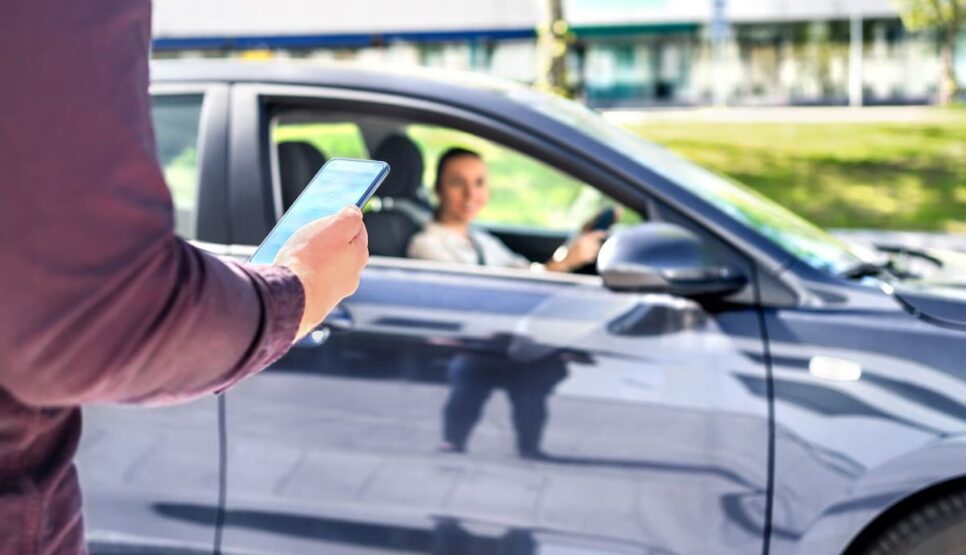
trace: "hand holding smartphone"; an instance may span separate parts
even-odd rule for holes
[[[389,167],[384,162],[361,160],[331,159],[314,177],[250,259],[252,263],[284,265],[299,278],[305,293],[303,312],[296,339],[301,338],[317,326],[337,304],[357,290],[362,270],[368,260],[368,238],[360,209],[364,206],[388,173]],[[350,210],[344,208],[352,206],[357,208]]]
[[[326,163],[313,178],[248,261],[257,264],[270,264],[274,262],[281,248],[295,232],[307,224],[324,217],[335,215],[342,207],[354,205],[361,209],[371,197],[388,174],[390,168],[385,162],[370,160],[360,160],[340,158],[333,158]]]

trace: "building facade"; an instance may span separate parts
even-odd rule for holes
[[[573,92],[594,106],[697,105],[725,102],[733,105],[925,103],[935,98],[939,69],[939,44],[934,34],[906,32],[890,0],[564,0],[564,12],[568,25],[568,74]],[[492,0],[441,2],[434,0],[372,0],[338,4],[308,0],[156,0],[154,53],[158,57],[211,56],[280,57],[357,60],[486,72],[524,82],[535,81],[538,65],[536,30],[544,18],[544,0]],[[961,66],[966,66],[966,39],[959,41]],[[966,81],[966,67],[959,67],[960,79]]]

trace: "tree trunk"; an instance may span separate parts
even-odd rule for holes
[[[555,49],[553,53],[551,69],[551,81],[555,89],[566,96],[569,96],[569,84],[567,79],[566,64],[567,48],[565,20],[563,10],[563,0],[551,0],[552,12],[552,25],[551,30],[555,44]]]
[[[538,55],[541,59],[541,67],[537,85],[565,96],[570,96],[566,69],[567,35],[568,30],[563,10],[563,0],[546,0],[546,19],[539,29],[538,40]]]
[[[939,82],[939,92],[938,101],[940,105],[949,105],[955,98],[958,92],[958,84],[955,72],[955,53],[957,34],[958,29],[956,25],[951,25],[942,33],[941,58]]]

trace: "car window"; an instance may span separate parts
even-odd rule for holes
[[[320,121],[296,115],[291,121],[279,116],[273,122],[271,134],[277,169],[277,181],[283,209],[287,210],[326,161],[333,158],[368,158],[368,154],[362,133],[356,123],[339,120],[335,121],[325,120]]]
[[[528,89],[516,88],[503,92],[508,96],[571,128],[575,132],[589,136],[612,147],[638,162],[644,167],[661,175],[707,201],[732,218],[768,238],[787,251],[814,268],[831,273],[842,274],[862,263],[866,255],[857,249],[737,181],[720,176],[608,122],[597,113],[577,103]]]
[[[605,206],[615,204],[596,189],[522,153],[462,131],[433,125],[413,124],[406,127],[406,133],[419,147],[424,157],[424,183],[431,188],[435,180],[436,165],[440,155],[449,148],[458,146],[479,152],[487,165],[491,192],[490,200],[479,216],[480,223],[554,230],[572,230],[592,217]],[[623,209],[619,223],[628,224],[640,222],[640,216],[632,210]]]
[[[175,226],[177,234],[187,239],[194,239],[196,232],[196,218],[198,206],[199,173],[198,160],[198,136],[203,97],[200,93],[189,95],[155,95],[152,99],[152,115],[154,124],[159,161],[167,184],[170,189],[175,209]]]
[[[357,125],[351,122],[293,123],[277,122],[273,130],[272,137],[275,144],[286,142],[306,142],[315,147],[322,155],[326,159],[337,157],[346,158],[368,158],[368,152],[362,135]]]

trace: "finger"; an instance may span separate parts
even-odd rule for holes
[[[367,248],[361,240],[357,242],[352,244],[354,251],[357,263],[357,267],[361,270],[367,265],[369,258],[369,252]]]
[[[362,211],[357,206],[353,205],[347,205],[340,209],[337,215],[344,215],[350,217],[355,217],[362,218]]]
[[[368,233],[367,229],[363,224],[360,228],[357,234],[353,238],[350,242],[350,245],[355,248],[368,252]]]
[[[363,248],[368,248],[368,234],[366,226],[362,225],[359,231],[356,235],[350,242],[354,243],[358,242],[362,244]]]
[[[341,209],[333,218],[331,224],[333,231],[338,237],[347,241],[353,240],[363,226],[362,213],[356,206],[348,206]]]

